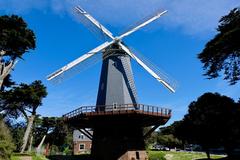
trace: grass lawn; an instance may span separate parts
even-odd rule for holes
[[[164,151],[148,151],[149,155],[149,160],[194,160],[207,158],[205,153],[200,153],[186,152],[182,152]],[[69,160],[78,160],[82,159],[83,160],[87,160],[88,155],[83,155],[79,156],[52,156],[48,157],[53,160],[60,160],[64,159]],[[45,157],[33,155],[32,158],[32,160],[47,160]],[[20,160],[19,155],[16,154],[15,156],[15,154],[11,156],[11,160]],[[220,159],[224,157],[225,156],[217,155],[211,155],[211,158],[214,159]]]
[[[41,156],[33,155],[32,158],[32,160],[47,160],[45,157]],[[11,160],[20,160],[20,156],[18,155],[12,155],[11,158]]]
[[[152,160],[189,160],[202,159],[207,158],[206,154],[204,153],[198,153],[184,152],[180,152],[164,151],[149,151],[149,159]],[[222,158],[225,156],[217,155],[211,155],[212,160],[213,159],[217,159]]]

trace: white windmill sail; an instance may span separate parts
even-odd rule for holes
[[[139,25],[131,29],[120,36],[117,38],[121,39],[127,36],[140,29],[152,22],[156,20],[166,13],[167,13],[167,10],[164,11],[160,13],[158,13],[154,16],[148,19]]]
[[[47,80],[52,80],[58,78],[58,79],[63,77],[63,74],[67,72],[68,71],[73,70],[80,71],[84,70],[83,67],[87,68],[91,65],[96,63],[93,63],[94,62],[100,61],[103,59],[99,57],[96,57],[97,53],[98,53],[113,43],[114,42],[106,42],[101,45],[97,47],[85,54],[75,60],[64,66],[58,70],[51,74],[47,76]],[[90,63],[88,63],[90,59],[90,61],[92,62]],[[93,58],[91,59],[89,58]]]
[[[106,42],[87,53],[65,66],[48,76],[48,80],[57,79],[63,77],[63,73],[64,74],[68,73],[74,70],[78,71],[82,71],[84,66],[85,67],[94,64],[93,62],[99,61],[111,55],[111,51],[110,54],[104,54],[101,58],[97,58],[97,53],[105,51],[110,46],[114,44],[115,44],[119,45],[122,50],[124,51],[139,64],[151,75],[158,81],[161,83],[168,89],[172,92],[175,92],[176,89],[175,82],[174,83],[156,67],[150,63],[149,63],[141,57],[135,54],[131,51],[122,43],[122,39],[127,36],[140,29],[152,22],[156,20],[166,13],[167,11],[160,12],[149,18],[140,24],[134,27],[128,31],[121,35],[117,37],[113,37],[113,34],[108,30],[89,14],[84,10],[80,7],[79,6],[75,8],[77,12],[81,15],[81,19],[84,19],[83,23],[87,26],[91,25],[90,30],[93,28],[98,32],[102,34],[104,38],[108,37]],[[87,63],[92,60],[92,62],[88,64],[85,63]]]
[[[99,38],[106,41],[107,40],[113,40],[114,38],[111,32],[108,30],[100,23],[88,13],[82,8],[80,6],[76,6],[78,7],[75,7],[75,9],[79,16],[78,17],[78,18],[85,27],[86,25],[86,29],[87,28]]]
[[[172,92],[174,93],[175,91],[174,87],[167,81],[163,79],[165,78],[161,77],[161,73],[157,74],[158,73],[154,72],[154,70],[147,65],[140,59],[134,54],[124,45],[120,43],[119,44],[126,53],[130,55],[133,59],[137,61],[137,63],[141,65],[144,69],[158,81],[161,83],[168,89]]]

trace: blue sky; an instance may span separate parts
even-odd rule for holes
[[[9,14],[17,14],[22,16],[36,34],[37,40],[37,48],[24,56],[24,60],[20,60],[12,74],[14,81],[28,83],[38,79],[42,80],[48,89],[48,97],[44,99],[43,104],[38,111],[42,116],[60,116],[82,105],[95,105],[101,66],[101,62],[70,79],[64,81],[60,84],[54,84],[46,80],[46,76],[56,70],[102,43],[78,21],[78,17],[73,11],[74,5],[80,5],[116,35],[123,32],[140,20],[158,10],[162,10],[167,9],[169,12],[157,21],[153,23],[124,39],[125,43],[139,52],[160,68],[166,72],[177,81],[179,86],[176,93],[172,94],[153,78],[134,61],[132,64],[138,95],[139,103],[149,104],[173,109],[173,115],[168,124],[172,123],[173,121],[182,119],[187,112],[189,103],[201,95],[206,92],[217,92],[231,97],[237,100],[239,96],[240,85],[230,86],[220,78],[209,80],[202,76],[203,72],[202,65],[197,58],[197,54],[200,53],[207,41],[211,39],[216,33],[215,29],[221,16],[226,14],[233,8],[240,5],[239,0],[170,0],[122,0],[117,2],[113,0],[80,0],[76,1],[72,0],[0,0],[0,15]]]

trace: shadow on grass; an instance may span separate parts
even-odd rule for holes
[[[91,159],[90,155],[53,155],[46,157],[50,160],[94,160],[92,159]]]

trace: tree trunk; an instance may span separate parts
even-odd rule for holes
[[[209,149],[206,149],[207,158],[210,160],[211,158],[210,157],[210,153]]]
[[[46,135],[44,135],[40,143],[37,148],[37,153],[40,154],[41,149],[46,137]]]
[[[45,154],[45,156],[48,156],[49,152],[49,142],[46,147]]]
[[[26,130],[24,134],[23,140],[23,144],[21,148],[21,153],[23,153],[25,151],[26,147],[29,137],[30,134],[32,129],[33,124],[35,117],[35,115],[31,115],[28,119],[28,122]]]
[[[33,136],[32,134],[29,142],[28,152],[31,152],[32,150],[32,144],[33,140]]]
[[[2,87],[3,81],[5,77],[9,74],[14,67],[17,62],[16,60],[11,60],[9,64],[7,66],[6,63],[1,61],[3,57],[3,56],[5,53],[4,51],[0,51],[0,88]]]
[[[2,87],[3,81],[3,77],[1,75],[0,77],[0,89]]]

